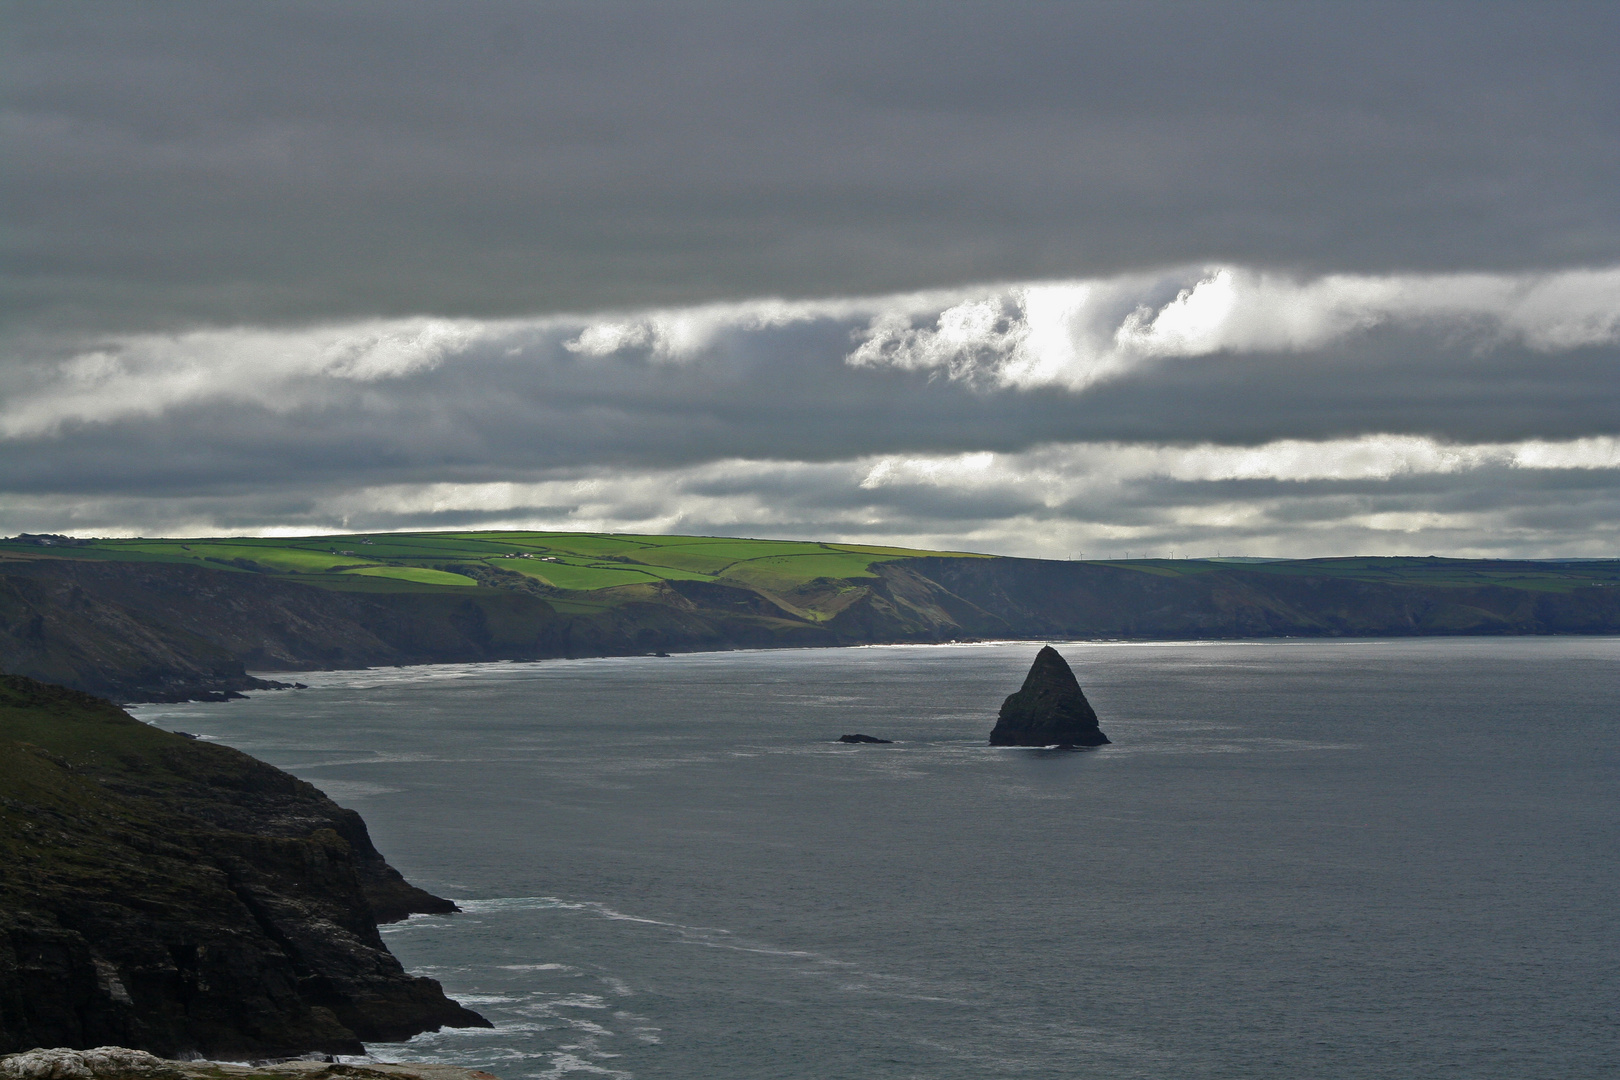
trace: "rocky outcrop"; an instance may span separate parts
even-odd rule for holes
[[[499,1080],[491,1073],[431,1063],[374,1063],[355,1065],[316,1060],[293,1059],[250,1065],[202,1060],[166,1060],[144,1052],[114,1045],[85,1050],[65,1048],[37,1049],[0,1058],[0,1080]]]
[[[171,1057],[194,1054],[243,1060],[310,1052],[359,1053],[365,1040],[392,1041],[444,1026],[489,1026],[482,1018],[445,997],[435,980],[408,975],[387,950],[377,930],[378,919],[454,910],[453,904],[407,884],[376,851],[359,816],[334,804],[310,785],[236,750],[151,728],[99,698],[15,676],[0,676],[0,1053],[42,1046],[91,1047],[114,1043]]]
[[[0,1080],[182,1080],[183,1075],[175,1064],[145,1052],[117,1046],[103,1046],[84,1050],[68,1048],[37,1048],[30,1051],[0,1057]]]
[[[1054,648],[1047,646],[1040,650],[1020,690],[1005,699],[990,738],[991,744],[1001,746],[1033,746],[1090,747],[1111,742],[1100,729],[1097,715],[1083,693],[1068,664]]]

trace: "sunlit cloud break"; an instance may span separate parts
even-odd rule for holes
[[[1008,454],[984,451],[946,455],[881,455],[825,463],[728,459],[680,469],[566,469],[530,481],[406,483],[326,491],[293,501],[251,493],[230,498],[175,499],[160,508],[129,498],[20,500],[11,510],[67,522],[81,532],[120,535],[259,533],[271,530],[253,523],[278,512],[286,533],[454,526],[757,536],[896,543],[1038,557],[1156,553],[1366,554],[1413,554],[1441,547],[1454,554],[1603,554],[1620,540],[1614,514],[1620,482],[1620,438],[1459,445],[1420,437],[1380,435],[1325,441],[1283,440],[1256,447],[1059,444]],[[1536,520],[1550,509],[1540,479],[1557,472],[1603,475],[1589,486],[1594,522],[1572,513],[1568,497],[1550,505],[1558,524]],[[1444,477],[1451,496],[1438,500],[1428,482]]]
[[[1219,352],[1309,352],[1383,325],[1463,336],[1482,349],[1514,342],[1543,353],[1610,344],[1620,340],[1620,268],[1537,275],[1331,276],[1302,282],[1284,276],[1221,266],[1178,288],[1172,300],[1154,303],[1169,279],[1134,278],[1015,286],[990,295],[966,298],[939,313],[931,324],[898,307],[872,317],[848,363],[940,370],[954,378],[982,378],[1007,387],[1055,385],[1078,389],[1155,358],[1203,356]]]
[[[1387,480],[1397,476],[1444,475],[1494,468],[1620,470],[1620,438],[1598,437],[1556,442],[1533,440],[1517,443],[1458,445],[1416,436],[1376,435],[1350,439],[1318,441],[1283,440],[1256,447],[1203,446],[1181,447],[1108,444],[1079,444],[1045,447],[1012,456],[983,452],[945,456],[885,456],[875,460],[859,485],[867,490],[913,483],[945,487],[1027,487],[1048,492],[1047,501],[1056,504],[1095,483],[1159,478],[1189,483],[1250,480],[1281,482]]]
[[[1043,555],[1118,543],[1246,547],[1251,554],[1416,550],[1605,554],[1620,515],[1619,267],[1510,275],[1331,275],[1305,279],[1262,269],[1220,266],[1086,280],[1013,283],[880,296],[800,300],[768,298],[665,309],[500,319],[413,317],[287,327],[199,327],[162,333],[15,339],[0,389],[0,530],[194,534],[480,525],[816,536]]]
[[[1306,280],[1237,266],[1079,281],[1028,283],[873,297],[810,301],[770,299],[600,316],[559,315],[496,321],[413,318],[288,329],[218,328],[48,343],[5,379],[0,435],[24,439],[57,430],[64,423],[105,421],[210,400],[235,400],[286,411],[356,384],[403,380],[442,364],[469,363],[494,351],[550,364],[565,356],[584,361],[621,357],[652,365],[697,363],[721,346],[802,324],[846,325],[850,367],[920,371],[999,388],[1060,387],[1074,392],[1163,360],[1226,353],[1310,353],[1382,327],[1427,333],[1483,351],[1513,344],[1546,354],[1620,343],[1620,267],[1513,275],[1335,275]]]
[[[309,403],[310,397],[296,390],[317,382],[367,383],[400,378],[434,367],[491,332],[491,326],[469,321],[418,319],[381,320],[297,329],[233,328],[205,329],[173,334],[143,334],[105,339],[53,362],[43,361],[5,376],[9,383],[0,415],[0,437],[20,438],[55,432],[63,423],[103,421],[133,415],[157,416],[169,408],[201,401],[236,401],[284,412]]]

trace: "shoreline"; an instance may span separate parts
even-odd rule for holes
[[[366,1061],[363,1065],[328,1057],[285,1058],[250,1061],[168,1059],[122,1046],[104,1046],[91,1049],[41,1048],[0,1056],[0,1077],[4,1080],[500,1080],[488,1071],[426,1062],[401,1063]]]
[[[868,572],[806,581],[686,580],[545,596],[499,575],[470,588],[401,583],[336,590],[290,576],[176,563],[65,559],[0,560],[0,652],[9,670],[132,704],[220,699],[271,686],[248,669],[288,679],[305,672],[446,663],[576,659],[743,650],[1026,640],[1115,641],[1610,635],[1620,633],[1620,560],[1534,564],[1481,560],[1332,559],[1245,566],[1191,562],[1126,564],[920,556],[873,563]]]

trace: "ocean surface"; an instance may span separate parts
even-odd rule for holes
[[[728,1078],[1243,1078],[1582,1078],[1620,1075],[1620,638],[1523,638],[1061,645],[1114,744],[1092,752],[989,748],[985,741],[1002,698],[1017,688],[1040,643],[746,652],[300,674],[310,690],[259,693],[246,702],[139,707],[141,718],[234,745],[307,779],[366,817],[378,846],[411,881],[457,900],[466,911],[384,928],[395,954],[498,1025],[370,1046],[377,1059],[428,1059],[487,1068],[503,1077]],[[893,746],[838,745],[841,733],[896,739]]]

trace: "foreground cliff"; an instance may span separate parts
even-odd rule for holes
[[[359,1053],[362,1040],[394,1041],[443,1026],[489,1026],[481,1017],[446,998],[435,980],[409,976],[381,942],[377,920],[453,910],[453,904],[408,885],[376,852],[358,815],[329,801],[312,786],[238,751],[150,728],[101,699],[16,676],[0,676],[0,1053],[37,1047],[123,1045],[170,1057],[191,1054],[244,1060],[308,1052]]]

